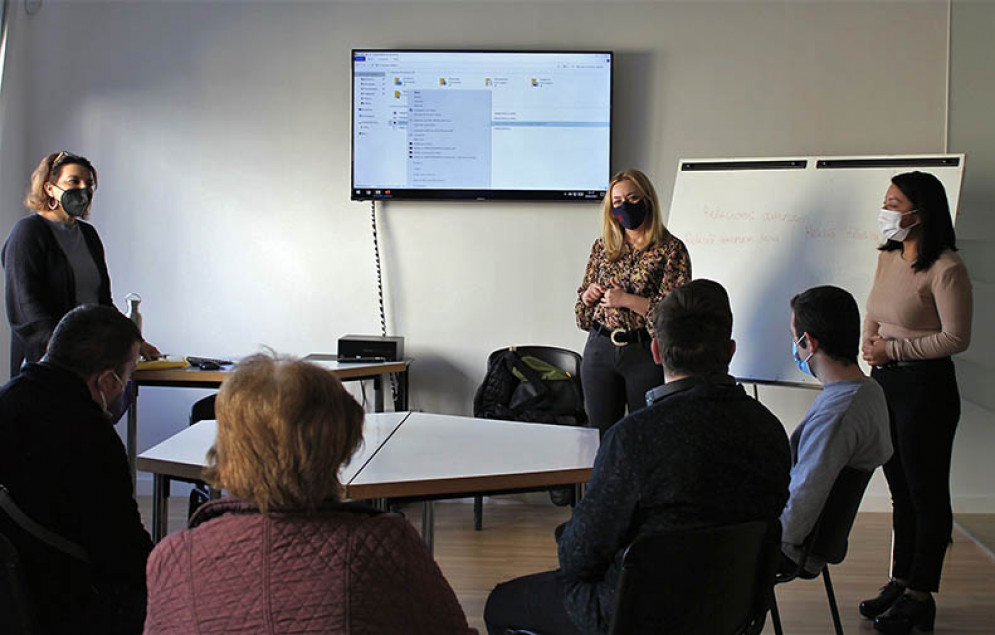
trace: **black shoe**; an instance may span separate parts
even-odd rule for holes
[[[861,616],[867,619],[873,619],[885,612],[903,595],[906,586],[891,579],[885,586],[881,587],[879,595],[874,598],[862,601],[859,606],[859,612]]]
[[[924,600],[920,600],[908,594],[903,594],[887,611],[876,618],[874,624],[875,630],[888,634],[905,635],[911,632],[913,628],[922,631],[932,631],[934,627],[936,608],[935,602],[931,596]]]

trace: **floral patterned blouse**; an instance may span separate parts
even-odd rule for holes
[[[668,233],[659,246],[645,250],[634,250],[630,248],[615,262],[608,261],[603,239],[599,238],[594,242],[582,283],[578,290],[579,296],[594,282],[608,288],[613,281],[626,292],[650,299],[649,317],[656,303],[672,290],[691,280],[691,264],[688,252],[682,241]],[[626,308],[609,308],[597,303],[589,307],[578,297],[575,310],[578,327],[584,330],[590,330],[594,321],[610,329],[635,330],[648,327],[648,318]]]

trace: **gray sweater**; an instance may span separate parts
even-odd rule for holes
[[[839,473],[847,466],[864,471],[872,471],[889,459],[892,453],[887,406],[883,390],[872,378],[844,381],[826,385],[790,438],[793,465],[791,475],[789,500],[781,515],[783,552],[795,562],[800,561],[802,544],[814,526]],[[805,569],[812,573],[820,571],[825,563],[810,557]]]

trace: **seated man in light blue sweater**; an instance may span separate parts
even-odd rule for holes
[[[793,355],[799,369],[816,377],[824,387],[790,438],[793,464],[791,472],[789,500],[780,517],[782,528],[782,551],[786,560],[784,570],[795,570],[802,554],[802,544],[813,528],[839,473],[847,466],[863,471],[872,471],[889,459],[892,453],[887,405],[883,391],[875,381],[865,375],[857,363],[861,326],[859,312],[854,298],[845,290],[829,285],[803,291],[791,300]],[[825,563],[810,555],[805,567],[811,575],[820,572]]]

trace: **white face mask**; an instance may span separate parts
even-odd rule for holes
[[[108,403],[103,390],[99,390],[99,394],[101,399],[101,408],[105,417],[115,422],[118,419],[114,415],[108,408]],[[125,389],[125,385],[121,378],[117,374],[116,372],[112,371],[112,375],[115,380],[121,387],[123,393]]]
[[[878,216],[878,222],[880,230],[885,239],[892,240],[900,242],[905,240],[909,234],[912,228],[919,224],[917,223],[904,228],[900,226],[902,216],[909,214],[916,213],[917,209],[906,212],[901,212],[885,209],[880,209]]]

